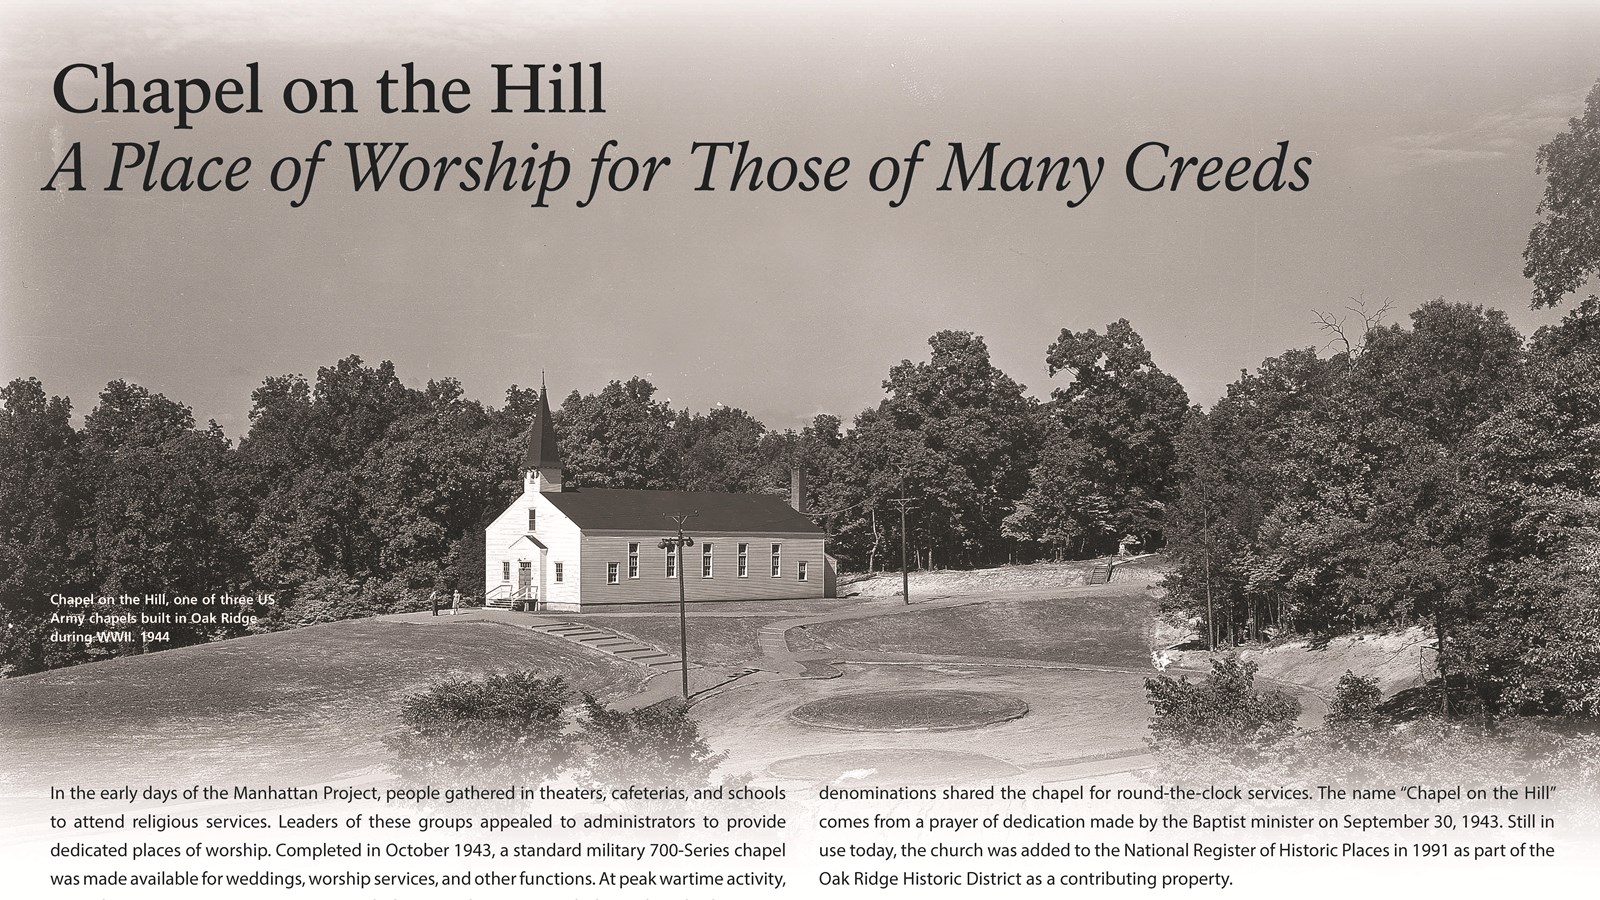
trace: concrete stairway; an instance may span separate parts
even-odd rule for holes
[[[1085,577],[1084,584],[1089,585],[1107,584],[1111,582],[1113,569],[1113,561],[1105,560],[1096,563]]]
[[[578,622],[565,621],[530,625],[530,629],[602,652],[651,670],[660,671],[675,669],[680,666],[680,657],[618,632]],[[691,661],[690,668],[695,669],[701,666]]]

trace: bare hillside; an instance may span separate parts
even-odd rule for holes
[[[1331,696],[1341,676],[1347,671],[1378,679],[1378,685],[1386,697],[1403,690],[1417,686],[1436,675],[1434,655],[1427,629],[1413,628],[1389,632],[1342,636],[1323,643],[1298,641],[1268,648],[1244,648],[1239,651],[1240,658],[1258,663],[1260,676],[1305,687],[1323,696]],[[1176,664],[1204,670],[1209,667],[1205,651],[1179,651],[1171,654]]]
[[[952,596],[967,593],[1003,591],[1009,589],[1034,589],[1083,585],[1086,576],[1094,565],[1108,560],[1096,560],[1034,563],[970,570],[923,570],[909,572],[910,590],[914,596]],[[898,570],[866,574],[848,575],[841,578],[840,595],[857,594],[865,599],[898,596],[901,590],[901,576]],[[1113,582],[1154,582],[1164,576],[1166,570],[1161,553],[1130,558],[1113,566]]]

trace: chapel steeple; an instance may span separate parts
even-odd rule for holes
[[[562,463],[548,400],[548,391],[541,376],[541,389],[534,419],[530,426],[522,465],[529,488],[543,492],[558,492],[562,490]]]

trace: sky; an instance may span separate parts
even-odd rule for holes
[[[1521,256],[1542,189],[1534,152],[1577,114],[1600,73],[1600,5],[1579,3],[1257,4],[834,3],[785,6],[707,2],[558,4],[397,3],[326,10],[318,3],[191,3],[10,3],[0,17],[0,377],[34,376],[84,414],[108,380],[127,379],[186,403],[237,437],[247,429],[251,390],[272,374],[306,373],[350,355],[393,362],[407,384],[454,376],[472,397],[499,405],[508,386],[546,380],[558,396],[642,374],[678,407],[741,406],[773,428],[801,427],[818,411],[849,417],[878,400],[891,365],[927,357],[927,337],[945,328],[982,334],[998,366],[1043,398],[1054,385],[1043,358],[1055,336],[1127,318],[1195,402],[1210,405],[1240,373],[1289,348],[1322,345],[1313,311],[1391,301],[1399,317],[1436,296],[1503,309],[1525,333],[1561,315],[1529,310]],[[532,141],[573,158],[572,183],[541,209],[520,193],[354,193],[343,143],[388,140],[430,157],[522,150]],[[261,64],[262,114],[201,113],[182,131],[172,116],[65,112],[51,87],[65,65],[112,62],[124,78],[224,78]],[[1134,191],[1121,175],[1129,151],[1153,139],[1186,156],[1262,159],[1283,141],[1313,162],[1304,192]],[[999,141],[999,156],[1104,156],[1105,173],[1093,192],[979,193],[937,192],[951,141],[976,148]],[[839,193],[701,191],[692,141],[743,141],[759,156],[850,157],[852,182]],[[162,154],[251,156],[258,177],[242,193],[103,192],[114,142],[160,141]],[[490,114],[493,63],[602,61],[606,113],[587,115]],[[380,114],[373,80],[408,61],[436,79],[463,78],[473,87],[473,109],[460,115]],[[588,209],[574,207],[596,148],[614,138],[618,154],[672,157],[652,191],[602,194]],[[359,112],[297,115],[282,110],[276,91],[294,76],[351,79]],[[303,207],[264,185],[272,160],[308,156],[321,139],[335,144]],[[920,139],[932,142],[902,207],[864,186],[872,160],[906,156]],[[87,192],[40,191],[73,143],[81,143]]]

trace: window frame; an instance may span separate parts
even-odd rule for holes
[[[527,511],[528,517],[527,530],[530,534],[536,532],[536,513],[537,511],[535,507],[530,507]]]
[[[677,578],[678,548],[675,544],[664,548],[665,560],[664,559],[665,573],[666,579],[673,579]]]
[[[714,544],[710,542],[704,542],[702,545],[702,579],[708,579],[714,577]]]
[[[620,563],[613,561],[607,563],[607,584],[620,584]]]
[[[782,560],[782,542],[774,542],[770,544],[771,552],[771,577],[776,578],[781,578]]]
[[[749,578],[749,542],[737,543],[737,577],[742,578]]]
[[[808,581],[807,560],[799,560],[797,563],[797,581],[802,582]]]
[[[554,567],[554,583],[560,584],[564,582],[564,562],[558,561],[553,563]]]
[[[628,563],[628,576],[630,580],[636,580],[640,578],[640,542],[629,542],[627,555]]]
[[[506,559],[502,561],[502,583],[510,584],[511,580],[511,561]]]

